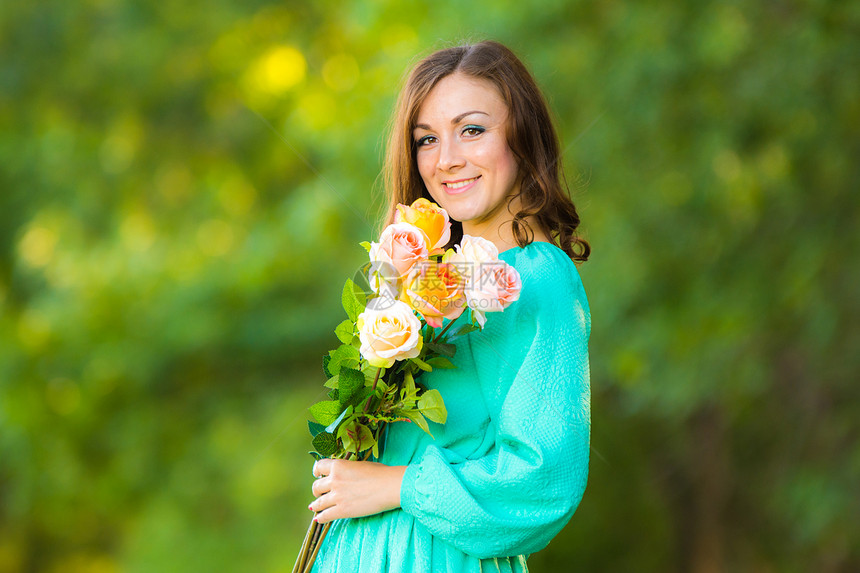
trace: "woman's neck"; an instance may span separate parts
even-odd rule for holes
[[[476,236],[481,237],[491,242],[502,252],[511,248],[518,246],[513,230],[513,215],[508,213],[508,217],[498,222],[489,221],[485,222],[475,222],[469,221],[463,223],[463,231],[465,235]],[[534,241],[552,242],[533,216],[529,216],[526,220],[532,233]]]

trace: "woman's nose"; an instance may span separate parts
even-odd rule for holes
[[[438,166],[441,171],[449,171],[463,166],[465,162],[460,146],[456,140],[447,139],[440,142],[440,153],[438,162]]]

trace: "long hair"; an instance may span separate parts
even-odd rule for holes
[[[443,78],[456,72],[490,81],[494,84],[508,107],[507,142],[519,164],[521,185],[519,197],[521,206],[512,221],[512,230],[518,245],[522,247],[532,242],[534,234],[527,221],[530,216],[570,258],[578,262],[586,261],[590,252],[589,243],[575,233],[580,221],[575,207],[562,183],[563,175],[560,160],[558,139],[545,99],[528,70],[510,49],[494,40],[439,50],[419,61],[411,71],[399,96],[390,130],[384,167],[384,181],[388,207],[387,221],[392,223],[397,203],[409,204],[421,197],[432,200],[417,169],[416,148],[412,135],[420,107],[434,86]],[[462,238],[462,225],[452,221],[452,245]]]

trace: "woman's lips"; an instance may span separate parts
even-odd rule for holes
[[[449,181],[443,182],[443,187],[448,194],[460,194],[470,189],[477,182],[481,175],[472,178],[453,181]]]

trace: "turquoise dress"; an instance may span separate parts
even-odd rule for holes
[[[449,413],[446,425],[430,423],[433,439],[413,424],[400,422],[388,426],[380,463],[407,466],[401,488],[401,508],[366,517],[334,520],[312,570],[317,573],[424,572],[527,572],[526,557],[546,546],[571,518],[586,488],[590,435],[590,394],[587,343],[590,332],[590,313],[577,268],[561,249],[548,243],[536,242],[502,252],[500,257],[518,270],[522,281],[521,297],[502,313],[488,313],[485,328],[457,339],[456,370],[435,370],[420,377],[426,386],[440,390]]]

